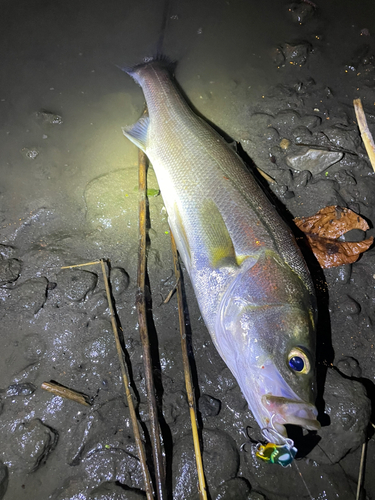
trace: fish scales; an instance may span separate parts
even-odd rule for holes
[[[124,134],[147,154],[155,171],[179,252],[189,273],[205,323],[219,352],[236,378],[259,425],[264,428],[272,424],[282,435],[286,435],[284,424],[293,423],[311,429],[319,428],[314,405],[314,368],[315,360],[314,291],[309,272],[291,232],[234,149],[210,126],[188,106],[172,77],[166,61],[154,60],[135,67],[128,72],[141,86],[146,100],[148,115],[143,117],[134,126],[123,128]]]

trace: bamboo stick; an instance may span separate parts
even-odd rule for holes
[[[165,475],[161,445],[157,406],[153,376],[152,360],[147,326],[145,286],[146,276],[147,271],[146,266],[146,241],[147,233],[146,228],[147,178],[147,159],[145,154],[139,150],[139,241],[138,262],[137,283],[138,287],[136,299],[136,303],[141,341],[143,349],[143,360],[145,372],[146,389],[147,393],[151,433],[151,439],[155,473],[156,489],[158,499],[162,500],[166,499]]]
[[[358,125],[361,135],[363,141],[368,155],[373,169],[375,172],[375,144],[371,133],[368,127],[366,118],[361,101],[361,99],[353,99],[353,103],[357,120]]]
[[[134,406],[132,394],[130,390],[130,386],[125,363],[124,356],[119,337],[115,315],[109,288],[108,279],[103,258],[100,262],[103,274],[104,283],[108,301],[110,313],[111,322],[116,344],[124,386],[132,424],[140,461],[144,481],[147,500],[154,500],[153,491],[151,479],[147,465],[145,452],[142,440],[140,434],[138,422]]]
[[[197,470],[198,475],[199,495],[201,500],[207,500],[207,492],[204,473],[202,456],[200,447],[195,406],[194,392],[188,354],[186,337],[185,320],[182,287],[181,272],[178,260],[178,255],[176,245],[172,231],[170,231],[172,252],[176,279],[177,296],[179,317],[179,322],[181,338],[181,344],[185,382],[190,414]]]

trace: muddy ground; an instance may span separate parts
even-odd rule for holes
[[[121,126],[136,122],[143,109],[142,91],[116,65],[130,66],[154,52],[162,23],[163,1],[116,2],[27,1],[1,2],[0,147],[1,152],[0,205],[0,346],[0,498],[6,500],[141,499],[143,486],[121,380],[102,277],[99,266],[63,271],[61,267],[103,258],[110,259],[112,289],[139,400],[139,413],[144,423],[149,422],[135,303],[137,258],[137,150],[121,133]],[[288,2],[192,1],[170,0],[163,52],[178,61],[176,78],[197,110],[239,144],[241,155],[250,159],[277,181],[268,187],[286,218],[311,215],[326,205],[347,206],[368,220],[371,230],[346,236],[358,240],[375,234],[375,178],[359,135],[352,106],[353,97],[361,97],[371,129],[375,134],[375,7],[373,2]],[[257,461],[250,439],[260,440],[260,432],[233,377],[215,350],[205,328],[186,274],[185,283],[190,319],[194,377],[203,433],[205,470],[211,499],[354,499],[362,444],[368,438],[365,484],[368,499],[375,498],[375,444],[369,426],[374,391],[375,249],[371,248],[357,263],[323,272],[310,261],[318,292],[320,319],[318,337],[319,412],[322,428],[316,437],[290,429],[299,450],[297,467],[282,468]],[[162,407],[162,430],[165,443],[170,499],[198,498],[187,403],[182,374],[176,299],[162,304],[174,284],[167,218],[152,168],[148,175],[150,220],[148,262],[154,329],[155,370]],[[93,403],[89,408],[42,390],[41,383],[52,380],[89,396]]]

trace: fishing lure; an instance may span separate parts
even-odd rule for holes
[[[275,428],[273,424],[273,417],[271,417],[270,427],[262,429],[263,436],[268,440],[270,435],[271,436],[277,437],[279,441],[283,441],[283,444],[278,444],[269,442],[265,445],[258,443],[256,447],[256,456],[264,461],[283,466],[281,467],[286,467],[291,464],[295,457],[298,449],[294,447],[294,441],[281,435]]]
[[[291,464],[295,456],[296,456],[297,450],[294,446],[293,440],[287,439],[288,442],[282,445],[278,445],[274,443],[267,443],[266,445],[258,444],[256,448],[256,456],[267,462],[281,465],[282,467],[286,467]]]

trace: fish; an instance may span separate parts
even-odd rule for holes
[[[285,425],[290,424],[316,431],[320,428],[315,405],[316,390],[315,369],[316,327],[316,305],[314,288],[309,271],[292,232],[236,151],[224,138],[193,110],[184,97],[174,77],[174,66],[165,58],[151,58],[125,71],[141,86],[148,111],[133,125],[122,128],[124,135],[146,154],[154,169],[168,216],[168,221],[181,258],[189,275],[203,319],[217,350],[237,381],[252,413],[267,440],[283,444],[288,434]]]

